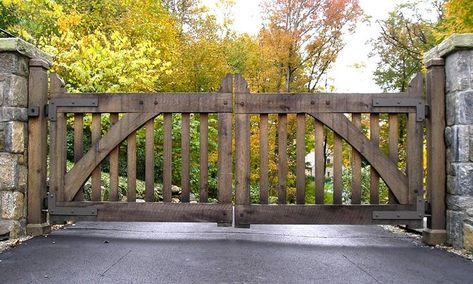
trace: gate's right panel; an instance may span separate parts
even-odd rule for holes
[[[407,92],[392,94],[250,94],[245,81],[239,76],[235,77],[236,143],[236,195],[235,218],[236,226],[243,227],[253,224],[404,224],[416,227],[421,225],[424,215],[423,180],[423,123],[425,116],[425,106],[422,98],[423,82],[422,76],[418,75],[412,80]]]

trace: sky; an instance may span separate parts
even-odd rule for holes
[[[338,92],[364,93],[369,92],[381,92],[381,89],[375,83],[373,79],[373,72],[375,71],[378,58],[368,56],[371,48],[367,41],[379,34],[380,30],[375,21],[388,18],[388,14],[398,4],[407,2],[404,0],[359,0],[360,4],[366,15],[371,16],[372,25],[365,23],[359,23],[354,34],[345,36],[344,40],[346,45],[339,55],[336,61],[328,74],[328,83],[335,86],[335,91]],[[233,10],[234,16],[234,22],[233,27],[235,31],[242,33],[247,33],[256,35],[261,26],[262,22],[259,5],[262,0],[236,0],[236,4]],[[211,8],[218,15],[218,9],[214,7],[217,0],[202,0],[203,4]],[[361,68],[353,67],[355,64],[365,66]]]

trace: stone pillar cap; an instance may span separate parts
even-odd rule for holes
[[[38,59],[43,60],[50,65],[52,64],[53,60],[52,56],[42,51],[33,45],[19,38],[0,38],[0,52],[16,52],[21,54],[31,59]]]
[[[473,49],[473,33],[466,33],[464,34],[454,34],[450,36],[435,47],[428,51],[424,57],[424,61],[427,62],[433,59],[440,58],[444,58],[448,55],[455,52],[455,51],[469,49]]]

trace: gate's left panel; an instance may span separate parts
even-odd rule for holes
[[[213,222],[228,225],[232,222],[232,200],[231,151],[232,75],[224,79],[219,93],[84,93],[74,94],[66,93],[63,81],[56,75],[51,76],[51,100],[49,106],[49,117],[51,129],[51,143],[50,192],[48,196],[48,211],[52,222],[59,223],[69,220],[175,222]]]

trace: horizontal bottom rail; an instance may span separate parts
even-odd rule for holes
[[[377,225],[381,224],[392,225],[396,225],[400,224],[414,227],[421,226],[423,221],[422,216],[417,219],[373,219],[373,212],[380,211],[411,211],[416,212],[415,205],[237,205],[235,208],[235,225],[238,227],[243,227],[250,224],[334,224],[357,225]]]
[[[212,222],[230,224],[232,223],[233,209],[231,204],[194,204],[155,203],[100,202],[57,202],[55,207],[63,210],[69,208],[85,208],[96,209],[96,215],[88,215],[90,216],[68,214],[66,215],[50,214],[50,223],[62,223],[66,221],[110,221],[133,222]]]

